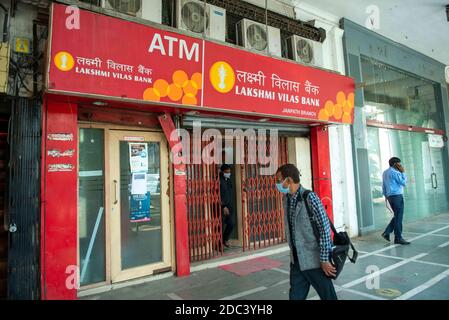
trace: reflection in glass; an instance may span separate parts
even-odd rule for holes
[[[441,113],[436,100],[435,84],[430,81],[421,79],[366,57],[361,57],[363,81],[365,85],[364,90],[365,109],[367,117],[367,120],[371,120],[390,123],[437,129],[443,129]]]
[[[79,131],[79,170],[78,174],[79,184],[78,213],[79,258],[80,264],[80,282],[81,286],[95,283],[105,281],[105,229],[104,206],[104,133],[102,129],[81,128]]]
[[[133,143],[124,141],[120,141],[120,188],[121,210],[121,258],[122,270],[141,266],[162,261],[161,201],[160,172],[160,147],[158,142],[151,142]],[[137,189],[133,189],[132,182],[131,161],[137,160],[141,161],[140,166],[134,162],[132,168],[145,168],[143,171],[139,169],[139,175],[144,174],[146,182],[146,194],[131,194]],[[143,156],[139,159],[139,154]],[[133,155],[132,160],[129,155]]]

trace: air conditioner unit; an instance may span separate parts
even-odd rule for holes
[[[162,0],[101,0],[101,5],[103,8],[115,11],[148,20],[153,22],[160,23],[162,22]]]
[[[291,59],[306,64],[310,64],[316,66],[323,67],[323,54],[322,43],[308,39],[295,35],[291,37],[286,39],[287,43],[287,56]]]
[[[199,34],[202,34],[205,28],[205,35],[209,38],[225,42],[226,30],[226,10],[222,8],[213,5],[207,4],[204,7],[204,2],[193,0],[177,0],[177,27],[180,29]]]
[[[243,19],[238,22],[236,26],[237,40],[237,44],[249,49],[267,53],[277,56],[282,57],[281,42],[280,29],[268,26],[268,33],[265,25],[248,19]]]

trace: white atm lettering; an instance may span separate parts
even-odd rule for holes
[[[151,54],[156,50],[160,51],[160,55],[167,55],[167,45],[168,47],[168,56],[174,56],[174,50],[178,49],[178,55],[179,59],[186,59],[190,62],[193,58],[195,62],[199,62],[199,43],[193,43],[190,48],[188,46],[185,40],[176,38],[171,36],[164,36],[162,37],[159,33],[155,33],[148,50]],[[175,45],[178,44],[176,49]]]

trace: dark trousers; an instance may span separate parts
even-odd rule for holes
[[[402,227],[404,208],[404,201],[402,195],[394,195],[387,198],[389,202],[394,213],[394,216],[387,227],[384,233],[387,235],[391,234],[394,230],[395,240],[402,240]]]
[[[290,263],[290,289],[289,296],[290,300],[305,300],[309,292],[311,286],[314,288],[322,300],[338,300],[332,280],[326,276],[324,272],[321,268],[303,271],[300,270],[299,263],[295,262],[294,264]]]
[[[229,215],[225,215],[222,210],[223,221],[223,225],[224,223],[225,225],[223,233],[223,242],[227,242],[229,239],[232,232],[234,228],[234,224],[233,213],[232,209],[229,209],[230,214]]]

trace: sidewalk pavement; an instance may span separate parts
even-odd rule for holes
[[[412,300],[449,300],[449,213],[404,225],[404,238],[412,243],[407,246],[389,244],[379,236],[381,232],[375,232],[366,236],[353,239],[354,244],[359,253],[357,264],[347,263],[340,277],[334,282],[339,300],[383,300],[387,299]],[[101,299],[200,300],[288,300],[289,284],[289,263],[290,259],[288,247],[286,244],[267,249],[248,252],[230,258],[210,261],[192,266],[191,276],[179,278],[168,274],[157,280],[148,278],[148,282],[80,297],[80,299]],[[315,291],[311,288],[308,299],[314,300],[319,299]]]

